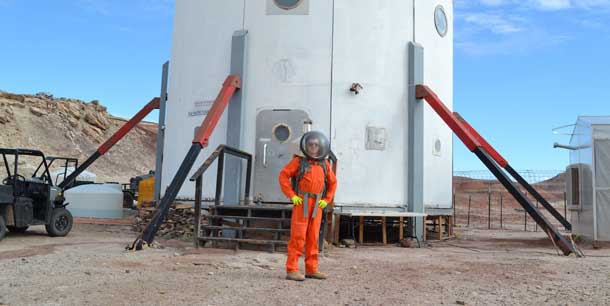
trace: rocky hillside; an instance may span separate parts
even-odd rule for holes
[[[105,107],[96,100],[89,102],[85,102],[77,99],[55,98],[49,94],[41,93],[34,95],[26,95],[14,94],[0,91],[0,147],[7,148],[27,148],[40,150],[49,156],[77,157],[81,163],[91,154],[124,123],[126,119],[115,117],[108,113]],[[129,178],[146,173],[154,168],[157,123],[142,122],[105,155],[98,159],[88,170],[96,174],[98,182],[112,181],[129,182]]]

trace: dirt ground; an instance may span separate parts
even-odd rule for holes
[[[327,281],[309,280],[302,282],[286,281],[283,269],[285,254],[248,251],[192,248],[190,243],[177,241],[161,241],[167,247],[134,252],[125,251],[124,247],[136,236],[127,226],[113,226],[77,224],[71,234],[64,238],[50,238],[44,235],[44,228],[35,227],[24,234],[12,234],[0,243],[0,305],[610,305],[610,250],[583,248],[587,258],[559,257],[541,233],[457,229],[459,238],[426,244],[423,248],[400,248],[396,246],[361,247],[353,249],[332,247],[321,258],[320,269],[331,276]]]

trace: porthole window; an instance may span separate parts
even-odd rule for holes
[[[275,4],[280,8],[286,10],[290,10],[295,8],[299,6],[302,1],[303,0],[274,0]]]
[[[438,33],[441,37],[443,37],[447,34],[448,28],[448,23],[446,14],[444,8],[440,5],[435,8],[434,17],[434,21],[436,29]]]
[[[273,132],[274,137],[281,143],[287,141],[290,137],[291,133],[290,129],[287,125],[283,124],[281,124],[274,127]]]

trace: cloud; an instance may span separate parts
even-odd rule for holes
[[[570,8],[572,7],[570,0],[533,0],[533,5],[543,10],[558,10]]]
[[[528,53],[557,47],[562,45],[578,36],[578,32],[585,29],[599,32],[600,37],[606,37],[610,10],[610,0],[462,0],[455,0],[455,50],[473,56],[483,56],[518,53]]]
[[[104,16],[109,16],[113,13],[111,13],[111,9],[109,4],[107,1],[85,0],[81,0],[77,2],[77,5],[81,7],[82,9],[95,12],[97,14]]]
[[[487,6],[499,6],[504,5],[510,2],[511,1],[503,0],[480,0],[480,3]]]
[[[159,13],[172,14],[173,16],[174,4],[174,0],[138,0],[137,5],[143,10]]]
[[[154,18],[158,15],[166,16],[173,15],[174,5],[174,0],[134,0],[125,2],[117,0],[79,0],[75,2],[82,9],[93,12],[99,15],[107,17],[115,17],[134,18],[132,17],[144,18],[149,17]],[[0,0],[1,1],[8,1],[6,0]]]
[[[481,56],[502,55],[519,53],[524,54],[547,48],[555,47],[571,39],[569,35],[552,35],[543,31],[529,32],[528,35],[513,35],[501,37],[481,37],[473,39],[455,41],[455,48],[471,56]]]
[[[470,13],[463,16],[463,20],[467,23],[472,24],[483,27],[487,29],[496,34],[503,34],[521,32],[522,28],[515,24],[515,22],[508,19],[498,14],[480,13]]]
[[[130,34],[134,34],[138,32],[137,31],[134,27],[118,25],[113,25],[109,26],[109,28],[114,31]]]
[[[570,9],[584,9],[586,10],[599,8],[604,9],[610,9],[610,0],[479,0],[477,1],[456,1],[456,6],[460,5],[463,7],[469,7],[474,3],[484,7],[494,7],[509,6],[546,11],[556,11]]]
[[[458,8],[455,18],[455,46],[457,50],[471,56],[486,56],[493,55],[536,52],[538,50],[555,47],[572,38],[565,34],[564,27],[550,27],[544,26],[549,19],[542,17],[544,13],[516,8],[479,8],[477,10],[469,9],[462,13]]]
[[[577,24],[585,28],[593,29],[597,30],[604,29],[605,25],[604,23],[598,20],[583,19],[577,21]]]
[[[575,7],[585,9],[606,8],[610,8],[610,0],[570,0],[573,7]]]

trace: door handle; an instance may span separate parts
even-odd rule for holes
[[[263,146],[263,167],[267,168],[267,150],[268,144],[265,143]]]

